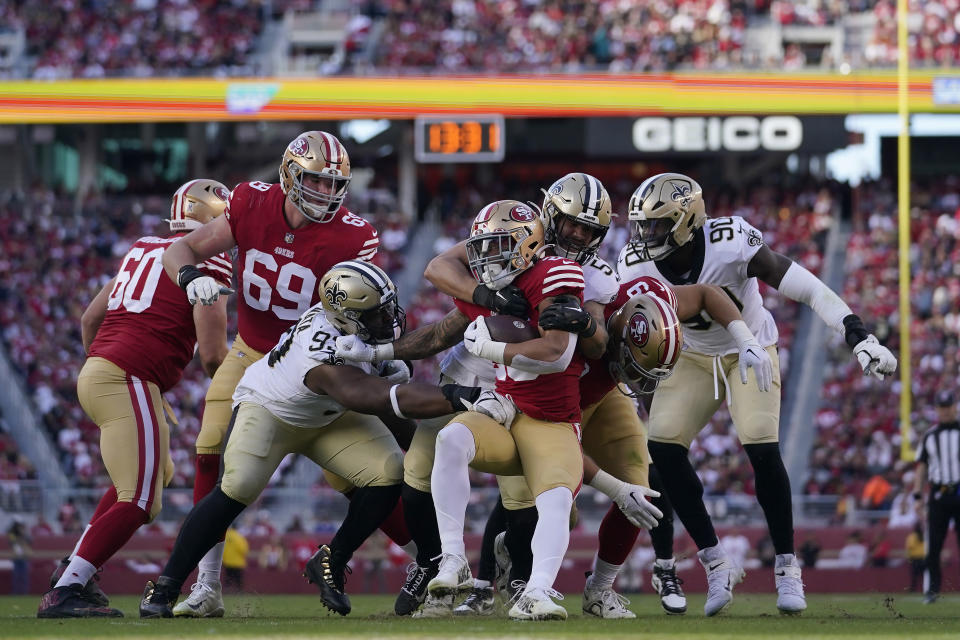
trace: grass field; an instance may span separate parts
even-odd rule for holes
[[[80,638],[87,640],[102,638],[256,638],[283,639],[348,637],[386,639],[479,638],[520,640],[524,638],[581,638],[634,637],[686,640],[696,638],[751,640],[805,640],[815,638],[911,639],[960,638],[960,595],[948,595],[933,605],[922,605],[919,595],[848,594],[808,596],[809,609],[802,616],[787,617],[776,614],[774,595],[738,594],[729,610],[710,620],[702,615],[703,595],[690,596],[687,616],[665,616],[652,595],[635,596],[631,608],[638,616],[637,620],[608,621],[580,616],[580,596],[568,596],[563,603],[572,614],[566,622],[520,623],[501,618],[424,620],[400,619],[392,614],[393,596],[358,596],[353,599],[353,612],[346,618],[327,613],[320,605],[318,596],[227,596],[227,617],[219,620],[195,620],[185,619],[141,621],[138,617],[136,596],[117,596],[111,602],[129,616],[121,620],[39,620],[34,617],[39,597],[0,597],[0,638]]]

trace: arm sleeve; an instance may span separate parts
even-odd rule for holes
[[[808,305],[821,317],[826,324],[841,334],[845,334],[844,318],[852,314],[848,305],[832,290],[804,267],[794,262],[784,275],[778,288],[782,294],[791,299]]]

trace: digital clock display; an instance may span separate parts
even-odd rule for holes
[[[472,115],[470,116],[420,116],[415,121],[415,149],[416,160],[421,163],[482,162],[501,162],[504,156],[504,118],[499,115]]]

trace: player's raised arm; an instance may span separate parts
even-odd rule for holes
[[[759,279],[776,288],[787,297],[810,306],[823,320],[826,324],[838,332],[844,334],[845,340],[857,358],[865,374],[882,379],[896,370],[897,360],[885,346],[881,345],[874,335],[868,333],[862,321],[839,296],[803,266],[763,245],[748,265],[747,275]]]

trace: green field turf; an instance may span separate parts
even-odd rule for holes
[[[529,637],[602,639],[610,636],[684,640],[696,638],[751,640],[804,640],[816,638],[910,639],[960,638],[960,595],[947,595],[934,605],[923,605],[918,595],[887,596],[879,594],[808,595],[809,610],[801,616],[787,617],[775,613],[775,595],[738,594],[729,610],[710,620],[702,615],[703,595],[691,594],[688,615],[667,617],[651,595],[635,596],[631,608],[638,616],[637,620],[611,621],[580,617],[580,595],[568,596],[563,603],[572,614],[566,622],[517,623],[500,616],[494,618],[426,620],[400,619],[392,614],[393,596],[358,596],[353,599],[353,612],[346,618],[327,613],[315,596],[227,596],[227,618],[216,620],[139,620],[135,596],[117,596],[111,602],[128,614],[126,619],[100,620],[39,620],[34,617],[39,597],[0,597],[0,638],[79,638],[93,640],[100,638],[264,638],[290,640],[301,638],[400,638],[404,640],[464,637],[519,640]]]

